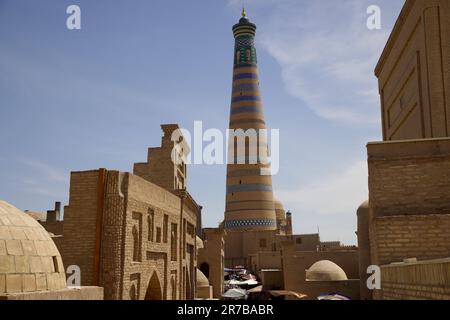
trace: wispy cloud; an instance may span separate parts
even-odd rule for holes
[[[306,212],[311,214],[322,215],[332,214],[337,215],[354,215],[357,208],[362,202],[368,198],[368,182],[367,163],[362,160],[355,161],[341,172],[319,178],[312,181],[301,186],[295,190],[282,190],[277,193],[277,197],[288,207],[297,212]]]
[[[285,88],[289,94],[301,100],[319,116],[325,119],[360,126],[379,124],[379,97],[377,91],[377,82],[373,72],[375,66],[390,32],[389,19],[385,18],[382,30],[369,31],[366,26],[366,9],[372,2],[365,0],[318,0],[312,1],[284,0],[268,1],[263,2],[272,6],[267,19],[261,19],[258,23],[265,31],[258,36],[261,46],[280,64]],[[239,1],[230,0],[230,5],[238,5]],[[257,13],[258,5],[253,1]],[[389,3],[383,0],[378,2]],[[399,3],[404,0],[395,0]]]
[[[35,175],[39,175],[53,182],[67,182],[69,175],[47,164],[34,159],[24,158],[19,158],[19,162],[27,166],[35,171]],[[28,184],[34,184],[35,181],[27,179],[25,182]]]

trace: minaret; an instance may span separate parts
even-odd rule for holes
[[[272,176],[262,174],[262,168],[271,168],[265,164],[261,163],[261,159],[254,158],[258,153],[249,155],[249,147],[248,140],[245,146],[245,164],[236,163],[232,164],[228,163],[227,170],[227,180],[226,203],[224,227],[228,232],[269,231],[277,230],[272,187]],[[254,42],[256,30],[256,25],[250,22],[246,15],[245,9],[242,10],[242,17],[237,24],[232,28],[235,40],[233,82],[229,129],[234,130],[242,129],[245,133],[250,129],[258,130],[266,128],[261,97],[260,93],[256,51]],[[237,140],[229,140],[229,150],[234,150],[234,155],[238,156]],[[266,139],[262,139],[263,154],[267,155],[268,151]]]

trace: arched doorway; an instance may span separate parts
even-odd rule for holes
[[[209,264],[205,262],[200,265],[200,270],[209,280]]]
[[[162,300],[162,291],[160,282],[156,272],[152,272],[154,273],[150,279],[145,297],[145,300]]]

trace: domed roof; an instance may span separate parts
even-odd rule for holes
[[[274,204],[275,210],[283,210],[284,212],[284,207],[282,203],[279,200],[275,199],[274,200]]]
[[[198,288],[202,287],[206,287],[210,286],[209,280],[207,278],[197,267],[197,278],[196,287]]]
[[[363,214],[368,214],[369,206],[369,201],[367,200],[365,201],[361,204],[357,210],[357,213],[358,215]]]
[[[369,201],[367,200],[363,202],[359,207],[359,209],[368,209],[369,207]]]
[[[3,293],[11,293],[60,290],[66,288],[66,280],[65,273],[60,253],[48,233],[37,221],[20,210],[4,201],[0,200],[0,295]]]
[[[286,217],[285,216],[285,211],[282,203],[279,201],[275,199],[274,200],[274,207],[277,219],[283,221],[284,221]]]
[[[348,280],[347,276],[343,269],[333,262],[328,260],[322,260],[313,264],[306,272],[306,281],[337,281]]]

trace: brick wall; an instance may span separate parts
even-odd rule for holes
[[[422,260],[441,258],[450,256],[450,215],[418,215],[414,216],[400,216],[380,217],[375,219],[373,223],[371,233],[374,235],[371,237],[372,245],[377,248],[373,263],[380,265],[393,262],[400,262],[407,258],[415,258]]]
[[[378,298],[389,300],[416,300],[421,299],[450,300],[450,259],[440,259],[442,260],[425,261],[407,264],[382,266],[382,276],[381,291],[377,292]]]
[[[63,221],[55,221],[51,222],[47,221],[38,221],[47,231],[54,234],[55,235],[62,235],[63,233]]]
[[[96,235],[96,222],[98,181],[99,177],[99,170],[82,172],[72,172],[71,177],[70,184],[69,205],[65,208],[63,236],[57,243],[66,268],[70,265],[78,265],[81,270],[81,284],[84,286],[92,286],[94,279],[94,266]]]
[[[220,299],[223,292],[224,270],[224,230],[217,228],[206,228],[208,229],[203,229],[205,237],[203,249],[199,249],[198,254],[198,267],[200,268],[203,263],[207,264],[209,268],[209,274],[207,276],[211,286],[213,286],[213,294],[214,298]]]
[[[122,173],[117,171],[96,170],[83,172],[72,172],[71,179],[69,204],[65,210],[65,215],[63,236],[56,241],[62,255],[65,265],[78,265],[81,269],[81,285],[92,285],[97,281],[104,289],[105,299],[142,299],[146,298],[173,299],[194,298],[196,278],[196,232],[197,214],[193,199],[189,198],[181,198],[173,193],[130,173]],[[135,243],[133,232],[138,229],[138,259],[134,259]],[[172,226],[176,226],[176,241],[171,241]],[[104,187],[99,182],[101,172],[105,173]],[[167,240],[164,236],[165,221],[167,221]],[[150,229],[149,217],[152,213],[154,218]],[[161,232],[161,236],[158,240],[156,235],[158,227]],[[176,259],[172,259],[172,251],[177,253]],[[152,229],[153,237],[148,237]],[[172,248],[172,242],[176,247]]]
[[[161,127],[164,132],[161,143],[161,147],[149,148],[148,151],[147,162],[143,163],[135,163],[133,170],[134,174],[143,178],[148,181],[158,185],[170,191],[175,189],[184,189],[186,185],[186,180],[187,176],[185,163],[177,165],[176,166],[172,160],[172,152],[175,144],[172,140],[172,136],[173,132],[179,129],[178,125],[162,125]],[[179,154],[186,154],[189,152],[189,148],[187,144],[182,141],[179,145],[183,152]]]
[[[450,138],[373,143],[368,145],[369,166],[370,236],[372,264],[384,264],[413,257],[420,259],[444,258],[450,256]]]
[[[128,179],[127,175],[116,171],[109,171],[106,180],[104,212],[102,222],[102,236],[101,240],[102,246],[101,262],[100,283],[104,287],[105,299],[122,299],[122,284],[123,280],[122,263],[124,254],[123,247],[123,242],[125,235],[124,225],[125,219],[125,207],[126,199],[121,189],[128,184]]]
[[[379,90],[381,98],[383,133],[384,140],[392,140],[439,137],[449,136],[450,123],[448,97],[450,93],[450,26],[448,22],[450,18],[450,2],[446,0],[407,0],[378,64],[376,71],[379,83]]]
[[[369,183],[370,205],[373,217],[392,215],[443,214],[450,214],[450,139],[444,138],[442,139],[434,139],[373,143],[368,144]]]

